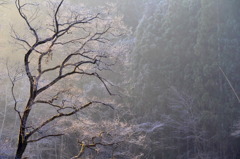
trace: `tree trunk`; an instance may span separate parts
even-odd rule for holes
[[[27,140],[22,138],[22,136],[23,135],[19,134],[18,147],[16,152],[15,159],[22,159],[22,156],[25,151],[25,150],[27,146]]]

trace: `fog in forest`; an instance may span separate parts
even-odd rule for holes
[[[240,50],[240,0],[41,0],[0,0],[0,49],[1,53],[0,64],[0,159],[177,159],[240,159]]]

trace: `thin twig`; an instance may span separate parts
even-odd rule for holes
[[[231,88],[239,103],[240,103],[240,99],[235,90],[233,86],[225,73],[219,65],[219,68],[226,80]]]

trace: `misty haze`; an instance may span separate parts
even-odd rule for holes
[[[240,159],[240,9],[240,0],[41,0],[0,0],[0,55],[0,159]]]

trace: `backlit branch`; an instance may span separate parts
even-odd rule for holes
[[[78,108],[77,108],[73,111],[69,113],[60,113],[56,115],[52,116],[52,117],[45,121],[36,128],[30,132],[26,135],[26,138],[28,138],[34,134],[34,133],[38,131],[43,127],[49,123],[52,122],[57,119],[63,117],[70,116],[77,113],[78,112],[83,109],[86,108],[92,104],[92,102],[90,102],[86,104]]]
[[[14,77],[11,77],[9,68],[8,63],[6,63],[7,73],[9,78],[12,85],[11,88],[11,92],[14,102],[14,109],[17,113],[19,117],[20,121],[21,119],[21,114],[17,107],[18,103],[18,101],[17,100],[14,92],[15,84],[17,80],[17,71],[16,74],[15,73]]]
[[[95,136],[91,138],[91,141],[78,141],[78,143],[79,143],[81,147],[79,153],[75,156],[70,159],[77,159],[83,156],[84,153],[86,148],[91,149],[97,152],[96,148],[98,145],[106,147],[104,146],[111,146],[118,145],[120,142],[121,141],[117,142],[109,143],[103,142],[99,141],[101,142],[95,142],[95,139],[98,138],[101,140],[102,140],[103,136],[103,134],[106,134],[111,136],[111,135],[105,132],[101,132],[98,136]]]
[[[32,140],[28,140],[28,144],[29,143],[37,142],[43,139],[45,139],[51,137],[57,137],[65,135],[63,134],[54,134],[52,135],[48,135],[41,137],[37,139]]]
[[[25,72],[29,81],[29,96],[25,106],[23,112],[17,110],[17,101],[14,95],[15,105],[15,109],[18,113],[21,120],[20,124],[18,144],[16,158],[21,158],[29,142],[36,142],[48,137],[63,135],[61,134],[54,135],[54,134],[43,136],[37,139],[30,139],[32,135],[33,135],[45,126],[62,117],[70,116],[77,113],[81,110],[93,104],[102,104],[114,108],[109,104],[102,102],[91,101],[81,106],[76,106],[77,104],[61,99],[60,94],[65,93],[60,91],[49,100],[45,100],[44,95],[56,87],[59,82],[65,79],[70,79],[71,75],[90,77],[101,82],[106,91],[109,95],[113,95],[108,86],[113,85],[101,75],[100,76],[99,71],[106,70],[111,70],[110,67],[114,64],[110,62],[117,57],[114,44],[118,39],[119,32],[127,33],[126,28],[121,23],[121,19],[115,17],[104,19],[103,16],[111,16],[103,11],[102,14],[98,13],[90,13],[64,12],[60,12],[63,8],[64,0],[60,0],[55,9],[50,10],[54,13],[50,15],[51,19],[46,18],[46,25],[40,24],[37,20],[40,7],[34,3],[30,3],[20,0],[15,0],[15,4],[19,14],[23,21],[24,21],[31,36],[28,40],[27,37],[22,37],[12,28],[12,36],[26,51],[24,55],[24,62]],[[43,122],[35,127],[28,127],[30,112],[38,105],[45,105],[56,110],[57,114],[43,120]],[[38,8],[31,13],[31,16],[29,11],[33,6]],[[15,80],[12,79],[13,86],[12,93],[14,88]],[[60,99],[63,103],[58,103]]]

